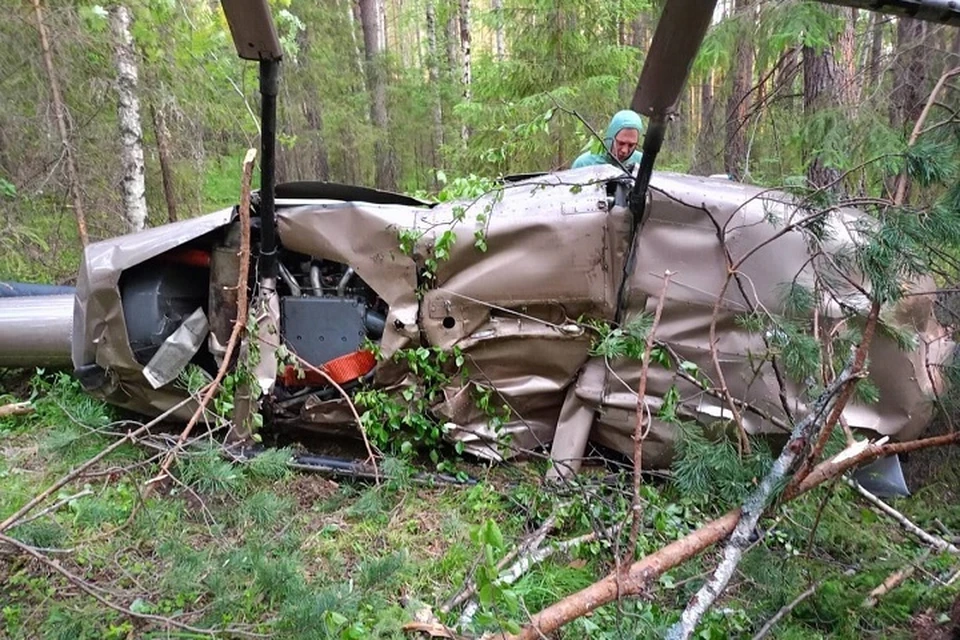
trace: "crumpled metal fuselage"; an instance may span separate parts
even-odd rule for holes
[[[613,321],[629,236],[629,211],[623,206],[629,179],[618,169],[604,165],[550,174],[511,184],[475,200],[427,207],[340,200],[277,201],[278,236],[282,249],[348,265],[389,307],[380,347],[383,357],[372,384],[392,388],[414,383],[410,373],[389,360],[396,351],[421,344],[463,351],[467,374],[450,385],[434,411],[449,423],[448,435],[479,455],[497,457],[552,444],[553,459],[575,467],[588,438],[631,455],[640,362],[590,356],[595,333],[584,329],[583,320]],[[814,268],[831,268],[815,252],[831,253],[856,240],[852,223],[864,216],[849,210],[832,216],[829,243],[813,251],[808,237],[797,231],[783,232],[785,224],[809,213],[792,205],[788,196],[724,180],[660,173],[652,179],[646,216],[637,237],[637,265],[629,277],[627,320],[654,309],[667,270],[673,273],[656,338],[716,384],[710,337],[715,306],[716,351],[731,396],[758,409],[742,413],[749,433],[778,433],[787,419],[782,396],[793,415],[803,415],[807,401],[802,384],[787,380],[781,390],[762,336],[744,329],[735,319],[754,310],[780,313],[785,283],[813,284]],[[75,367],[95,364],[104,372],[93,392],[117,404],[148,414],[158,414],[186,397],[174,384],[154,390],[147,382],[128,342],[118,284],[123,271],[220,229],[232,221],[231,209],[90,246],[78,282],[72,353]],[[948,358],[953,346],[933,316],[931,295],[918,295],[884,313],[889,322],[918,334],[917,348],[903,352],[886,335],[878,335],[871,350],[871,378],[880,391],[879,403],[849,405],[843,414],[850,426],[901,439],[916,438],[929,422],[938,366]],[[671,388],[677,387],[683,414],[708,422],[731,417],[723,402],[668,369],[651,367],[644,398],[654,411]],[[343,400],[308,398],[298,409],[303,426],[350,425]],[[644,466],[662,467],[671,461],[676,427],[655,421],[643,448]],[[510,410],[507,424],[494,434],[473,399],[473,387],[491,388]],[[447,230],[457,235],[447,259],[439,261],[434,280],[422,281],[423,267],[438,237]],[[412,252],[400,252],[398,236],[404,230],[421,233]],[[724,287],[729,263],[745,257],[735,284]],[[865,303],[853,288],[842,293],[844,305],[863,307]],[[827,314],[840,320],[839,299],[826,304]],[[486,241],[486,252],[473,246],[478,230]]]

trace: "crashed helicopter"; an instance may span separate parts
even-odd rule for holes
[[[431,410],[446,423],[446,437],[476,455],[497,460],[532,449],[548,450],[558,473],[576,472],[589,441],[632,455],[640,362],[595,354],[595,336],[583,320],[622,326],[656,307],[669,271],[656,338],[683,367],[650,366],[644,400],[654,413],[674,393],[682,416],[708,423],[732,419],[727,399],[715,392],[719,372],[750,434],[782,434],[808,407],[807,382],[787,379],[767,354],[769,336],[743,326],[737,319],[756,310],[782,314],[784,284],[812,285],[818,272],[833,269],[827,257],[857,242],[858,210],[839,210],[829,216],[822,246],[812,247],[799,222],[811,213],[793,196],[725,180],[652,171],[668,121],[714,11],[715,1],[671,0],[666,3],[631,106],[649,120],[638,167],[597,166],[504,181],[499,189],[472,201],[436,204],[362,187],[313,182],[274,185],[276,98],[281,49],[265,0],[224,0],[223,5],[240,57],[259,61],[262,102],[262,187],[253,200],[254,270],[247,284],[260,319],[246,341],[257,342],[261,356],[254,373],[263,392],[260,405],[269,425],[359,436],[348,402],[327,379],[276,358],[281,347],[322,371],[344,389],[374,388],[399,392],[418,383],[411,370],[392,356],[413,346],[458,351],[463,357],[463,376],[453,377]],[[86,250],[75,293],[0,299],[0,366],[69,365],[88,393],[140,414],[159,415],[181,404],[172,417],[187,420],[195,409],[175,378],[190,362],[214,373],[220,365],[237,315],[242,229],[236,207],[93,244]],[[890,335],[877,335],[871,348],[871,378],[880,395],[874,404],[851,403],[842,415],[852,429],[903,440],[918,437],[930,421],[933,397],[944,387],[937,368],[949,359],[954,345],[934,316],[932,295],[916,295],[885,311],[886,322],[918,336],[913,348],[901,349]],[[676,426],[654,419],[642,450],[645,469],[669,465],[677,436]],[[958,25],[960,13],[939,2],[844,2]],[[869,306],[857,287],[840,283],[820,303],[825,324],[840,323],[849,311]],[[491,390],[509,413],[496,430],[474,400],[476,390]],[[730,263],[740,262],[735,286],[725,286]],[[437,244],[443,234],[446,255],[438,260]],[[474,245],[481,233],[485,251]]]

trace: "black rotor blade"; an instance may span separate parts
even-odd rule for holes
[[[714,14],[716,0],[667,0],[652,40],[631,106],[638,113],[653,118],[662,117],[671,112],[679,97],[697,53]]]
[[[869,10],[912,18],[925,21],[940,23],[956,26],[960,26],[960,3],[955,0],[820,0],[826,3]]]

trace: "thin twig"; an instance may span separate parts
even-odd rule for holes
[[[768,635],[774,626],[801,603],[814,594],[830,577],[826,577],[817,581],[812,584],[792,601],[780,609],[773,617],[769,619],[753,637],[752,640],[761,640]],[[843,573],[847,576],[853,575],[854,571],[851,569]]]
[[[62,575],[83,591],[105,606],[126,616],[178,628],[192,633],[214,637],[224,633],[257,638],[267,638],[267,635],[254,633],[235,628],[219,629],[207,629],[196,627],[165,617],[151,614],[139,613],[110,601],[95,590],[87,581],[63,567],[57,560],[51,559],[37,549],[8,536],[0,534],[0,541],[16,548]]]
[[[375,454],[359,413],[349,394],[324,370],[315,366],[290,350],[290,355],[297,360],[300,365],[312,372],[321,375],[331,386],[335,388],[346,403],[354,418],[366,449],[368,456],[366,463],[372,467],[374,473],[375,485],[380,486],[379,470],[376,461],[379,457]],[[264,344],[274,348],[279,348],[280,344],[275,344],[261,336],[260,341]]]
[[[230,366],[233,353],[237,346],[242,331],[246,324],[247,306],[247,285],[250,262],[250,198],[253,164],[257,153],[255,149],[248,149],[243,164],[243,174],[241,188],[241,200],[239,208],[241,227],[240,266],[239,264],[237,312],[234,326],[229,339],[221,365],[214,380],[207,388],[201,399],[200,404],[183,430],[177,442],[164,459],[157,476],[148,482],[148,485],[162,480],[169,476],[169,468],[181,448],[188,438],[193,428],[218,390]]]
[[[864,608],[872,608],[877,604],[880,598],[899,586],[914,574],[919,566],[929,557],[931,551],[929,547],[918,559],[906,566],[892,573],[879,585],[870,592],[861,605]]]
[[[952,554],[960,554],[960,548],[946,541],[923,530],[900,512],[884,502],[872,493],[853,480],[848,479],[847,483],[856,490],[864,498],[878,509],[901,525],[905,530],[928,546],[940,552],[948,552]]]
[[[552,633],[569,622],[587,614],[623,595],[637,595],[643,593],[657,577],[713,546],[733,532],[741,518],[741,509],[738,507],[681,538],[635,562],[625,577],[614,572],[578,592],[569,595],[533,615],[518,634],[505,636],[514,640],[534,640],[543,634]],[[960,431],[954,433],[907,442],[882,444],[882,442],[864,443],[847,449],[830,459],[817,465],[790,495],[785,494],[780,502],[786,502],[813,489],[855,467],[888,455],[908,453],[931,448],[960,444]]]
[[[133,441],[141,434],[145,433],[179,409],[193,400],[190,396],[176,404],[153,420],[133,431],[128,432],[125,436],[104,449],[99,453],[62,477],[50,487],[39,494],[0,524],[0,532],[5,531],[20,520],[25,515],[51,495],[70,482],[81,475],[87,469],[129,441]]]
[[[566,505],[562,505],[557,507],[532,534],[526,537],[526,539],[507,554],[497,564],[498,571],[503,569],[517,557],[530,551],[538,549],[547,535],[552,532],[556,525],[559,510]],[[472,597],[476,592],[476,581],[470,580],[466,586],[458,593],[441,606],[440,613],[447,613]]]
[[[642,518],[642,505],[640,497],[641,474],[642,468],[642,444],[650,428],[650,421],[646,419],[648,412],[645,398],[647,379],[655,333],[660,321],[667,291],[673,273],[668,270],[663,274],[663,284],[656,308],[652,324],[647,334],[641,369],[638,391],[636,415],[636,423],[634,435],[634,468],[632,504],[631,508],[632,518],[627,548],[623,551],[624,556],[622,560],[618,557],[618,562],[625,566],[629,566],[628,557],[631,561],[634,556]]]
[[[16,522],[12,526],[14,527],[21,526],[37,519],[43,516],[53,512],[72,501],[86,496],[93,495],[93,491],[85,488],[84,490],[76,494],[66,497],[50,506],[29,517]]]
[[[951,78],[960,74],[960,66],[949,70],[942,75],[931,92],[925,105],[915,125],[908,142],[908,148],[913,146],[921,133],[925,122],[928,116],[933,103],[947,81]],[[898,175],[896,191],[895,202],[898,204],[902,204],[905,198],[908,179],[906,169]]]
[[[692,635],[702,617],[726,587],[750,542],[750,538],[780,483],[791,473],[800,461],[805,444],[825,426],[825,415],[832,404],[845,402],[844,391],[860,376],[856,362],[850,362],[831,383],[817,399],[810,413],[796,425],[789,440],[774,463],[771,469],[743,504],[740,517],[723,551],[723,559],[716,569],[712,578],[691,598],[680,619],[669,631],[666,637],[670,640],[686,640]]]
[[[597,539],[614,535],[621,529],[623,524],[619,523],[599,532],[595,531],[542,548],[534,549],[518,558],[509,568],[501,572],[493,584],[499,587],[509,586],[516,582],[528,571],[534,566],[542,562],[555,554],[569,551],[581,545]],[[477,601],[470,601],[465,607],[460,617],[458,625],[460,629],[465,629],[471,622],[479,607]]]

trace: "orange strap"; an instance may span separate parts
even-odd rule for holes
[[[341,356],[327,362],[318,368],[323,371],[338,384],[344,383],[362,377],[371,371],[377,363],[373,352],[362,350],[355,352]],[[280,377],[281,382],[288,387],[321,386],[328,383],[327,379],[319,373],[307,368],[303,369],[303,377],[298,377],[297,371],[294,366],[287,366]]]

